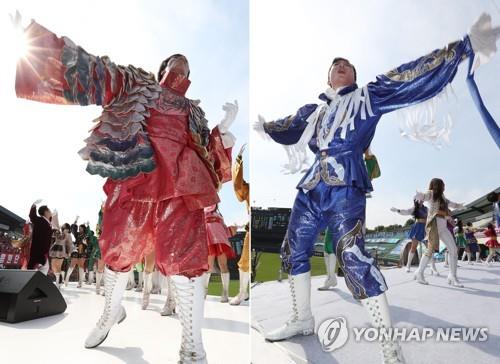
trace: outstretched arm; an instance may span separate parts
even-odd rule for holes
[[[244,180],[243,175],[243,167],[242,152],[240,151],[233,166],[232,175],[233,185],[234,189],[237,199],[241,202],[245,201],[249,202],[249,184]]]
[[[392,210],[390,211],[395,212],[401,215],[407,216],[408,215],[412,215],[414,210],[414,207],[406,209],[398,209],[393,207],[393,208],[390,209]]]
[[[33,21],[24,30],[25,37],[28,44],[28,53],[18,61],[16,76],[16,93],[18,97],[49,103],[60,104],[77,104],[83,106],[93,104],[104,106],[112,102],[114,98],[128,91],[136,82],[142,78],[154,76],[131,66],[125,67],[117,65],[110,61],[108,57],[97,57],[88,53],[82,48],[76,45],[68,37],[57,37],[54,33]]]
[[[254,125],[254,129],[258,132],[264,132],[272,138],[276,142],[280,144],[289,145],[297,143],[301,137],[308,124],[307,120],[316,109],[318,105],[314,104],[307,104],[299,109],[294,115],[291,115],[284,118],[273,121],[267,122],[261,117],[259,117],[259,121]]]

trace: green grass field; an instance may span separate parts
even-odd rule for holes
[[[278,280],[281,261],[278,253],[262,253],[259,262],[256,273],[256,281],[261,282],[269,281]],[[311,258],[311,276],[326,275],[326,270],[323,258],[315,256]],[[282,279],[287,279],[287,274],[283,272]]]
[[[213,277],[217,275],[218,274],[213,274],[213,275],[210,282],[208,288],[208,295],[220,296],[222,292],[222,284],[220,281],[218,277]],[[229,290],[229,297],[232,297],[237,295],[239,291],[239,281],[237,280],[232,280],[230,281]]]

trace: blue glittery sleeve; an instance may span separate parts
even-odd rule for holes
[[[402,65],[384,74],[377,76],[376,81],[367,84],[372,109],[375,114],[379,115],[429,100],[441,92],[455,77],[459,64],[468,57],[474,56],[469,37],[465,36],[463,40],[456,41],[441,49],[437,49],[425,56],[421,57],[416,60]]]
[[[307,104],[299,109],[294,115],[291,115],[284,118],[269,122],[263,123],[264,130],[275,142],[286,145],[291,145],[298,142],[307,125],[307,120],[312,113],[316,110],[318,104]]]

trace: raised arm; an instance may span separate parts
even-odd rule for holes
[[[412,215],[414,210],[414,207],[413,207],[406,209],[398,209],[393,207],[393,208],[390,209],[392,210],[390,211],[395,212],[401,215],[408,216],[408,215]]]
[[[68,37],[58,37],[52,32],[34,21],[24,29],[24,32],[28,46],[28,53],[18,61],[16,76],[16,93],[18,97],[54,104],[107,105],[120,95],[127,92],[141,78],[154,76],[132,66],[125,67],[117,65],[110,61],[108,57],[97,57],[88,53],[82,48],[76,45]]]
[[[294,115],[290,115],[284,118],[268,122],[261,118],[254,128],[258,131],[261,129],[277,143],[287,145],[291,145],[298,142],[307,126],[307,120],[316,109],[318,105],[314,104],[307,104],[299,109]]]
[[[367,84],[372,110],[377,115],[383,114],[428,100],[440,93],[455,77],[459,64],[468,57],[473,56],[473,52],[469,37],[465,36],[462,40],[456,41],[443,48],[434,50],[430,53],[411,62],[402,65],[384,74],[377,76],[376,81]]]
[[[36,211],[36,206],[37,205],[33,204],[30,209],[29,215],[30,221],[34,224],[35,222],[38,218]]]
[[[243,175],[243,165],[242,154],[240,153],[237,157],[235,162],[233,166],[232,175],[233,185],[234,189],[237,199],[241,202],[245,201],[249,202],[249,184],[244,180]]]

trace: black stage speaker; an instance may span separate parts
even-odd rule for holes
[[[59,290],[50,279],[39,271],[29,270],[0,269],[0,321],[14,323],[62,313],[66,310],[67,305]]]

